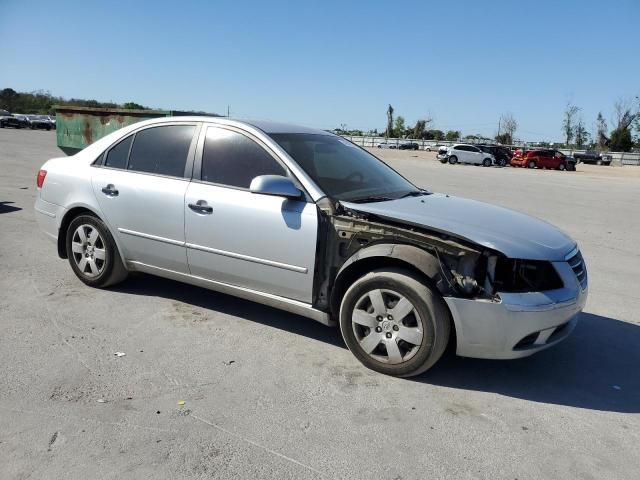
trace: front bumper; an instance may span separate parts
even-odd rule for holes
[[[461,356],[492,359],[511,359],[525,357],[559,343],[571,333],[586,302],[588,291],[586,280],[582,286],[567,262],[553,262],[554,266],[563,280],[565,288],[544,292],[500,294],[500,301],[479,300],[450,297],[445,297],[455,324],[457,342],[456,353]]]

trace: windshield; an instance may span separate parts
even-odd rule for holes
[[[417,192],[417,188],[377,158],[348,141],[334,135],[278,133],[270,135],[300,166],[328,196],[339,200],[352,201],[375,201],[396,199]]]

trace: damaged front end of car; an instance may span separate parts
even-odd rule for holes
[[[418,272],[431,287],[440,293],[448,306],[455,331],[456,351],[459,355],[484,358],[518,358],[554,344],[569,335],[586,300],[586,267],[584,285],[578,280],[577,273],[566,260],[560,262],[510,258],[502,253],[451,233],[409,224],[353,209],[328,200],[319,203],[321,237],[326,240],[318,244],[314,299],[314,307],[335,315],[339,309],[340,299],[350,284],[369,270],[397,265]]]

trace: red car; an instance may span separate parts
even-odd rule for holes
[[[571,170],[572,165],[564,154],[556,150],[540,149],[542,150],[532,150],[524,152],[521,150],[517,150],[510,161],[510,165],[515,167],[516,166],[532,168],[542,168],[562,170]]]

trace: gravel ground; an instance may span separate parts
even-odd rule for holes
[[[503,362],[446,357],[432,370],[413,380],[390,378],[364,369],[345,348],[338,332],[306,319],[238,299],[170,281],[140,275],[111,290],[93,290],[83,285],[37,228],[32,211],[36,170],[47,158],[60,155],[55,146],[55,132],[0,130],[0,479],[172,478],[322,478],[403,479],[448,478],[475,479],[637,478],[640,467],[640,374],[640,302],[638,287],[640,223],[638,213],[640,174],[632,167],[581,167],[579,173],[441,165],[426,153],[375,150],[420,186],[512,207],[555,223],[578,240],[590,269],[590,298],[574,335],[558,346],[527,359]]]

